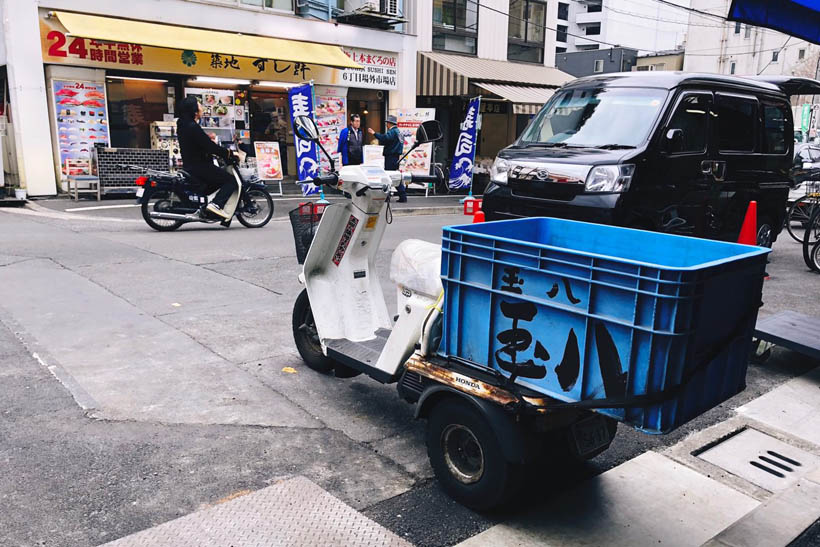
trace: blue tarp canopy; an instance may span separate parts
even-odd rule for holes
[[[757,26],[769,28],[820,45],[820,0],[733,0],[728,16],[729,20],[738,21]]]

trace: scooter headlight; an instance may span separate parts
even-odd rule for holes
[[[497,157],[491,167],[490,174],[491,182],[500,185],[508,185],[508,173],[511,167],[511,165],[509,161],[503,158]]]
[[[588,192],[617,193],[627,191],[630,185],[635,168],[635,164],[625,164],[621,165],[602,165],[593,167],[588,174],[585,184],[585,190]]]

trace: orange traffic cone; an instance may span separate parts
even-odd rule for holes
[[[474,213],[473,218],[473,223],[480,223],[485,221],[485,215],[483,211],[479,209]]]
[[[757,205],[756,201],[750,201],[746,212],[737,243],[748,245],[757,245]]]

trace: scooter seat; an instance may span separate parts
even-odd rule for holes
[[[437,298],[443,289],[440,276],[441,270],[441,246],[436,244],[414,239],[402,241],[394,251],[391,258],[390,279],[395,283],[414,292],[421,293],[433,298]]]

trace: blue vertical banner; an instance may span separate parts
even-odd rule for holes
[[[475,156],[477,129],[477,119],[480,107],[480,97],[476,97],[470,101],[465,118],[460,127],[460,133],[456,144],[454,156],[450,170],[449,185],[451,190],[470,188],[472,184],[473,172],[473,164]]]
[[[301,183],[318,175],[320,166],[317,145],[312,142],[299,139],[294,132],[294,140],[298,170],[298,180],[302,185],[303,196],[307,196],[318,192],[319,188],[311,182]],[[312,82],[304,85],[290,88],[288,95],[292,126],[295,118],[299,116],[308,116],[315,119],[313,109],[313,95]]]

